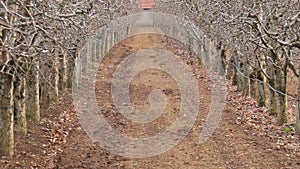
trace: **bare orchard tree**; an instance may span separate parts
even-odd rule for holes
[[[241,46],[237,46],[241,53],[249,52],[249,49],[253,53],[245,56],[249,60],[253,60],[254,65],[248,62],[248,65],[263,74],[265,79],[266,84],[269,89],[270,106],[271,114],[277,115],[278,123],[281,124],[287,122],[287,116],[286,112],[287,108],[287,99],[288,95],[286,90],[287,84],[287,73],[289,68],[298,78],[298,73],[295,71],[294,62],[291,62],[295,59],[294,50],[299,49],[300,39],[299,40],[300,25],[299,21],[300,7],[299,1],[292,0],[286,1],[266,1],[240,2],[229,1],[228,3],[227,12],[222,13],[225,22],[234,30],[238,33],[236,37],[245,41],[245,43],[241,43]],[[247,50],[248,51],[243,50],[244,46],[253,46]],[[243,72],[245,76],[249,77],[247,73]],[[261,79],[255,79],[261,81]]]
[[[14,152],[13,150],[14,144],[13,124],[14,112],[14,107],[13,92],[14,94],[13,79],[14,78],[13,71],[6,65],[12,65],[9,61],[12,57],[8,47],[15,41],[14,34],[10,30],[6,29],[1,26],[1,61],[0,88],[1,99],[0,104],[0,118],[1,116],[0,123],[1,123],[0,128],[0,153],[6,155],[13,156]],[[14,21],[14,16],[10,15],[8,11],[13,11],[17,8],[14,1],[4,1],[6,2],[1,1],[2,8],[1,8],[1,22],[4,22],[5,25],[11,25]]]
[[[299,74],[295,66],[300,63],[296,59],[300,55],[295,51],[299,51],[300,41],[300,25],[299,20],[300,2],[297,0],[266,0],[262,1],[256,0],[252,1],[240,0],[226,0],[222,1],[216,0],[164,0],[157,4],[156,9],[188,18],[194,21],[201,30],[208,36],[216,40],[222,46],[218,49],[228,50],[231,55],[230,62],[234,68],[235,74],[234,78],[239,90],[243,92],[243,94],[250,95],[257,98],[259,105],[262,106],[269,102],[270,114],[277,116],[279,125],[287,122],[287,96],[296,99],[287,93],[287,73],[289,69],[295,76],[299,78]],[[300,126],[299,115],[297,125]],[[171,5],[172,9],[167,8]],[[265,100],[269,97],[269,101]]]
[[[102,26],[115,17],[125,15],[130,11],[136,11],[137,5],[135,1],[123,1],[112,0],[106,1],[84,0],[65,1],[59,0],[44,1],[34,0],[0,0],[0,30],[1,34],[0,49],[1,54],[0,63],[0,91],[1,95],[0,108],[0,154],[13,156],[13,143],[14,130],[26,134],[27,129],[26,124],[27,118],[35,122],[40,121],[40,107],[44,105],[45,109],[51,101],[57,101],[59,94],[66,93],[67,82],[71,81],[72,72],[76,50],[78,45],[86,39]]]

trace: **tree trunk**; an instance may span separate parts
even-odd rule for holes
[[[227,74],[226,70],[227,71],[226,56],[226,51],[224,46],[222,44],[222,48],[220,52],[220,62],[219,71],[220,75],[227,75]]]
[[[209,38],[205,37],[204,39],[203,48],[203,57],[204,55],[203,60],[203,62],[206,67],[209,68],[211,64],[210,65],[211,50],[211,42]]]
[[[58,53],[55,53],[54,64],[52,68],[51,75],[51,80],[50,84],[51,83],[53,87],[53,90],[48,91],[49,93],[49,101],[52,102],[52,101],[56,102],[58,101],[59,93],[59,68],[60,62],[59,58]]]
[[[79,79],[81,78],[82,68],[82,60],[81,60],[82,58],[80,50],[78,51],[77,51],[76,55],[77,55],[74,61],[74,71],[73,80],[72,87],[75,88],[73,87],[77,88],[79,84]]]
[[[22,133],[23,134],[27,134],[26,112],[26,79],[22,74],[21,76],[20,74],[15,76],[14,85],[14,119],[15,125],[14,129],[18,132]]]
[[[261,107],[266,106],[266,99],[265,88],[264,83],[261,82],[264,82],[264,78],[261,72],[259,71],[257,74],[257,78],[259,81],[257,84],[257,94],[258,106]]]
[[[234,64],[233,66],[234,62],[233,57],[231,57],[227,67],[226,73],[227,71],[226,76],[226,77],[228,80],[232,80],[232,84],[233,82],[233,78],[235,75]]]
[[[49,96],[49,94],[51,90],[51,86],[50,81],[49,79],[51,78],[50,73],[51,72],[45,71],[45,65],[41,64],[40,67],[42,71],[40,73],[41,76],[39,77],[48,78],[46,79],[40,79],[39,84],[40,87],[39,88],[40,98],[39,96],[40,104],[40,108],[43,109],[47,109],[49,105],[50,101]]]
[[[278,113],[276,112],[278,111],[277,108],[276,98],[274,89],[276,89],[275,82],[275,76],[274,69],[273,65],[270,65],[270,66],[267,71],[268,71],[268,74],[270,78],[268,81],[269,85],[273,88],[269,88],[269,107],[270,111],[269,114],[272,115],[277,116]]]
[[[14,138],[13,125],[14,121],[13,116],[13,87],[13,79],[14,78],[9,75],[1,74],[0,72],[0,93],[1,97],[0,102],[0,152],[1,155],[13,156],[14,154]]]
[[[257,73],[255,69],[254,72],[250,73],[249,77],[251,78],[250,81],[250,87],[249,85],[250,89],[250,96],[253,98],[257,98],[258,96],[258,82],[255,80],[252,79],[257,79]]]
[[[27,115],[28,119],[33,121],[34,122],[39,122],[40,120],[40,78],[40,67],[38,59],[34,59],[36,58],[32,59],[32,70],[29,71],[32,73],[30,73],[27,83],[27,92],[28,90],[27,99]]]
[[[286,68],[282,70],[277,68],[276,69],[276,87],[277,87],[276,89],[282,93],[276,93],[277,99],[276,97],[277,105],[277,121],[279,125],[283,124],[287,122],[287,96],[285,95],[286,91],[286,84],[287,70]],[[280,94],[283,93],[285,94]]]
[[[80,53],[81,58],[82,62],[81,64],[82,68],[81,71],[83,74],[87,73],[88,67],[88,62],[89,62],[87,54],[88,50],[87,51],[87,46],[85,46]],[[106,41],[105,46],[106,48],[107,43]]]
[[[90,49],[91,60],[93,63],[96,59],[96,42],[98,41],[92,40],[94,41],[90,42],[91,43],[90,46],[91,46]]]
[[[250,92],[250,87],[249,83],[250,85],[249,72],[249,65],[245,64],[244,65],[243,73],[244,75],[242,78],[243,82],[241,83],[243,83],[242,92],[243,96],[249,96]]]
[[[244,67],[243,63],[238,63],[238,65],[239,65],[237,69],[240,69],[235,71],[237,71],[237,75],[236,73],[237,77],[236,77],[237,79],[237,92],[242,92],[244,87],[244,83],[243,85],[244,79],[241,73],[243,73],[243,65]]]
[[[275,96],[276,98],[275,93],[276,92],[272,89],[269,89],[269,98],[270,106],[269,104],[270,109],[270,113],[268,114],[273,115],[277,116],[277,106]],[[274,82],[273,83],[274,79],[272,79],[270,80],[270,84],[274,89],[274,85],[272,85]]]
[[[14,89],[13,82],[13,76],[7,74],[1,73],[0,74],[0,97],[1,95],[0,104],[0,155],[13,156],[14,154],[14,111],[13,90]],[[11,43],[9,44],[13,44],[15,39],[15,35],[14,32],[12,36],[8,34],[8,29],[7,31],[4,27],[3,30],[1,27],[1,39],[2,43],[6,44]],[[0,17],[5,18],[6,18],[9,23],[9,24],[14,25],[13,24],[15,20],[14,15],[12,15],[7,12],[1,12]],[[14,11],[17,11],[17,6],[15,0],[11,0],[9,1],[5,1],[3,2],[6,6]],[[5,49],[6,47],[1,50],[1,58],[3,61],[9,58],[8,51]]]
[[[48,65],[40,65],[42,66],[41,69],[43,70],[41,74],[46,79],[40,80],[40,92],[41,108],[45,108],[44,109],[48,108],[50,103],[52,102],[56,102],[58,101],[59,87],[59,65],[60,61],[58,55],[59,54],[55,52],[54,54],[55,56],[56,57],[51,59],[51,64],[52,66],[47,70]]]
[[[102,41],[98,40],[96,42],[96,59],[99,59],[101,54],[101,42]]]
[[[298,98],[297,102],[298,104],[297,103],[298,108],[297,106],[296,121],[296,133],[299,134],[300,134],[300,78],[299,76],[298,83]],[[299,75],[300,73],[300,68],[299,70]]]
[[[235,67],[233,70],[232,84],[232,85],[237,86],[238,84],[238,73]]]
[[[59,75],[59,88],[63,95],[65,93],[67,89],[68,75],[68,57],[67,52],[63,51],[63,56],[60,63],[60,67],[61,67]]]
[[[75,71],[74,73],[75,65],[75,58],[73,57],[71,58],[69,58],[68,61],[68,68],[67,66],[68,70],[68,75],[67,84],[67,88],[72,88],[72,84],[74,79],[74,75]],[[75,57],[76,53],[74,53],[74,55]]]

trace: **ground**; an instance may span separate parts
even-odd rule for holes
[[[204,168],[268,168],[272,169],[283,168],[299,168],[300,166],[297,146],[294,154],[286,148],[278,148],[278,143],[270,139],[270,135],[260,134],[260,130],[253,130],[243,118],[248,114],[241,111],[247,112],[249,104],[255,107],[251,100],[246,104],[242,104],[236,101],[242,97],[230,89],[225,108],[219,126],[210,138],[204,144],[199,144],[199,135],[210,107],[211,99],[211,90],[210,81],[207,75],[207,70],[202,66],[185,51],[183,46],[174,40],[160,35],[145,34],[135,36],[125,40],[112,49],[100,65],[96,83],[96,90],[98,105],[104,109],[103,114],[114,128],[125,135],[137,137],[150,136],[162,131],[169,127],[176,118],[178,113],[180,98],[178,87],[174,81],[168,74],[155,69],[151,69],[141,72],[133,78],[130,88],[131,94],[130,98],[133,104],[137,109],[146,110],[149,106],[148,96],[152,89],[161,89],[167,95],[168,103],[162,116],[147,125],[135,124],[123,118],[116,110],[112,103],[110,86],[112,74],[119,63],[129,54],[144,48],[158,47],[163,49],[167,49],[182,57],[182,60],[188,64],[198,81],[201,104],[198,117],[191,131],[179,144],[172,149],[162,154],[152,157],[139,159],[127,158],[112,154],[93,143],[80,126],[72,101],[71,91],[61,98],[58,103],[52,103],[48,109],[42,111],[42,121],[38,124],[29,123],[28,136],[16,134],[16,144],[15,157],[11,158],[5,157],[0,158],[0,168],[7,168],[117,168],[146,168],[159,168],[163,169],[172,168],[176,169],[187,168],[193,169]]]

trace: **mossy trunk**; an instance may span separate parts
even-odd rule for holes
[[[19,132],[23,134],[27,134],[26,112],[26,79],[24,76],[20,75],[16,75],[15,77],[14,84],[14,120],[15,128],[14,126],[15,131]]]
[[[250,89],[250,95],[251,97],[256,99],[258,96],[258,84],[257,80],[254,79],[257,79],[257,73],[255,69],[252,73],[251,72],[249,76],[250,78],[250,87],[249,85]]]
[[[53,60],[53,66],[51,67],[50,76],[50,82],[49,90],[47,92],[48,97],[48,101],[49,103],[53,102],[57,102],[58,101],[59,93],[59,70],[60,60],[57,52],[55,52],[55,58]]]
[[[13,81],[13,76],[4,73],[0,73],[0,155],[10,156],[14,156],[14,113],[13,88],[14,90]],[[15,37],[15,33],[9,34],[8,30],[4,28],[0,28],[1,34],[1,38],[2,44],[14,44]],[[2,11],[4,12],[0,12],[0,17],[4,18],[8,21],[10,25],[13,25],[15,21],[15,17],[6,10]],[[8,1],[3,1],[1,2],[11,10],[17,11],[17,6],[15,0]],[[1,60],[5,60],[9,57],[8,52],[5,47],[1,47],[0,58]]]
[[[232,79],[232,85],[237,86],[238,84],[238,73],[236,69],[234,68]]]
[[[271,89],[269,86],[268,98],[269,96],[269,114],[275,116],[277,116],[278,112],[277,114],[278,109],[277,111],[276,95],[276,92],[273,90],[276,89],[275,82],[275,71],[273,65],[272,65],[268,67],[267,72],[268,70],[268,74],[270,78],[269,80],[268,78],[268,82],[271,87]]]
[[[269,91],[269,107],[270,111],[269,109],[270,113],[268,114],[273,115],[277,116],[277,106],[275,97],[276,94],[274,90],[270,88]],[[275,87],[274,83],[274,79],[271,79],[270,78],[269,83],[273,88]]]
[[[249,67],[249,65],[245,64],[243,68],[243,72],[244,76],[242,77],[243,83],[242,81],[243,85],[242,90],[242,94],[245,96],[249,96],[250,94],[250,84],[249,73],[250,75],[249,70],[250,72]]]
[[[59,87],[59,58],[56,54],[54,58],[50,61],[53,62],[49,65],[53,65],[47,70],[47,65],[41,65],[44,66],[40,69],[45,69],[41,75],[43,77],[45,77],[45,79],[41,80],[40,83],[40,92],[41,108],[48,108],[50,103],[52,102],[56,102],[58,101]]]
[[[277,107],[277,120],[278,124],[283,124],[287,122],[287,103],[286,88],[287,74],[287,70],[286,68],[280,69],[276,68],[276,84],[277,90],[281,93],[277,93],[276,95]]]
[[[237,57],[238,59],[238,55],[236,51],[235,50],[231,59],[231,64],[233,68],[233,74],[232,81],[232,85],[237,86],[237,91],[240,92],[242,87],[241,86],[241,81],[240,74],[239,70],[240,70],[242,64],[238,62]]]
[[[3,74],[0,73],[0,93],[1,97],[0,102],[0,155],[11,156],[15,155],[14,154],[14,133],[13,129],[14,125],[13,110],[14,106],[13,97],[13,77],[9,75]]]
[[[257,78],[259,81],[257,84],[257,96],[258,106],[261,107],[266,106],[266,96],[264,83],[261,82],[264,82],[264,78],[261,72],[259,71],[257,74]]]
[[[26,98],[27,104],[27,118],[32,121],[35,122],[39,122],[40,120],[40,77],[40,67],[39,62],[37,59],[33,59],[32,62],[32,69],[30,70],[30,74],[28,79],[27,80],[27,100]]]
[[[226,56],[226,52],[228,51],[224,49],[226,48],[222,45],[222,47],[220,51],[220,60],[219,71],[220,75],[227,75],[227,69]]]
[[[227,67],[226,73],[226,77],[228,80],[232,80],[232,84],[233,82],[233,78],[235,75],[234,65],[232,64],[234,64],[233,59],[233,58],[232,56]]]
[[[71,57],[73,58],[69,58],[68,61],[68,75],[67,84],[67,88],[72,88],[72,84],[74,77],[75,62],[75,58]],[[76,55],[76,53],[73,54]]]
[[[244,82],[244,78],[241,73],[243,73],[243,65],[244,67],[243,63],[239,63],[239,67],[238,65],[236,72],[237,70],[237,75],[236,73],[237,77],[236,76],[237,80],[237,92],[242,92],[244,87],[244,83],[242,82]]]
[[[43,71],[42,73],[41,71],[41,76],[39,77],[43,78],[47,78],[47,80],[42,79],[39,81],[40,85],[39,83],[40,89],[39,87],[40,98],[39,96],[40,103],[40,107],[41,109],[45,109],[48,108],[50,102],[49,99],[49,92],[51,89],[51,85],[49,79],[50,79],[50,75],[48,74],[51,74],[47,71]],[[40,65],[41,67],[41,69],[46,69],[43,67],[45,67],[44,65]]]

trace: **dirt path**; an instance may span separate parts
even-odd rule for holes
[[[111,50],[109,54],[103,61],[99,68],[96,85],[96,91],[98,104],[103,110],[103,114],[113,127],[118,131],[125,135],[135,137],[144,137],[151,136],[163,131],[171,125],[177,117],[178,113],[180,100],[178,87],[173,79],[167,74],[161,71],[155,69],[151,69],[143,71],[133,78],[130,88],[131,94],[131,101],[137,109],[146,110],[149,106],[148,95],[154,89],[162,89],[168,99],[168,103],[162,116],[156,120],[148,124],[140,124],[132,123],[121,116],[113,105],[110,86],[112,74],[121,61],[131,53],[146,48],[157,48],[167,49],[180,56],[187,62],[195,73],[199,84],[199,92],[201,99],[201,106],[199,110],[199,114],[192,130],[178,145],[169,151],[154,157],[139,159],[127,158],[112,154],[92,143],[80,126],[78,122],[76,113],[72,105],[72,99],[70,94],[60,100],[60,102],[52,105],[47,111],[43,113],[42,122],[37,125],[29,123],[29,136],[17,136],[16,140],[16,157],[13,159],[2,158],[0,161],[0,168],[93,168],[105,169],[107,168],[146,169],[169,169],[230,168],[268,168],[272,169],[283,168],[295,168],[299,167],[296,159],[288,157],[284,151],[279,150],[264,137],[255,136],[245,132],[241,126],[235,123],[236,117],[234,110],[228,106],[225,109],[219,127],[211,137],[203,144],[198,144],[199,135],[210,107],[211,96],[210,83],[206,71],[203,67],[196,65],[197,60],[189,59],[187,53],[180,44],[161,35],[144,34],[129,38]]]
[[[92,144],[83,132],[76,132],[70,135],[69,141],[66,144],[67,151],[60,155],[61,163],[58,165],[67,168],[159,168],[163,169],[170,168],[258,168],[286,168],[296,165],[294,161],[288,157],[281,151],[276,151],[274,147],[264,138],[260,138],[245,133],[241,127],[235,124],[235,114],[228,106],[224,112],[222,120],[219,127],[211,138],[205,144],[198,144],[199,134],[209,109],[211,96],[210,83],[204,68],[200,66],[191,65],[194,71],[198,74],[197,78],[199,85],[201,100],[201,107],[199,111],[199,115],[193,128],[187,137],[179,144],[175,148],[160,155],[149,158],[141,159],[131,159],[113,155]],[[161,48],[173,51],[175,54],[180,55],[187,61],[187,51],[184,51],[182,46],[178,45],[174,47],[174,40],[166,39],[164,36],[147,34],[135,36],[124,41],[111,51],[109,55],[105,58],[100,66],[96,85],[96,89],[99,106],[103,108],[103,113],[106,118],[115,129],[125,135],[135,137],[145,137],[154,135],[165,130],[177,118],[179,107],[179,92],[178,87],[169,75],[161,71],[153,69],[143,71],[133,78],[130,88],[132,102],[139,110],[146,110],[149,106],[148,95],[154,89],[162,89],[168,98],[168,104],[163,115],[155,121],[148,124],[140,124],[132,123],[121,116],[113,105],[110,88],[112,75],[116,68],[125,57],[134,52],[146,48]],[[67,156],[74,153],[73,161]],[[74,151],[70,151],[72,146]],[[85,152],[82,154],[77,152]]]

